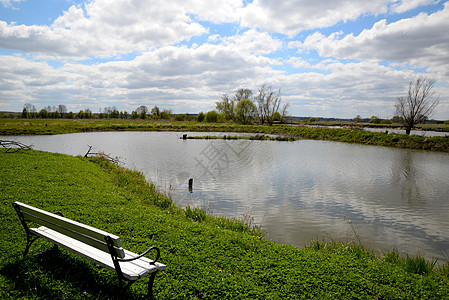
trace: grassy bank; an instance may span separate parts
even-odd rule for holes
[[[449,152],[449,137],[436,137],[410,136],[399,134],[389,134],[365,131],[355,128],[327,128],[292,125],[276,125],[272,126],[250,125],[243,125],[232,123],[210,123],[144,120],[115,120],[111,119],[103,120],[89,119],[91,120],[41,119],[24,120],[20,119],[0,119],[0,135],[38,135],[61,134],[83,132],[114,131],[175,131],[216,132],[230,132],[264,134],[275,134],[283,136],[283,140],[306,139],[326,140],[353,143],[422,150]]]
[[[157,299],[297,299],[301,298],[436,299],[449,298],[449,264],[436,269],[422,258],[403,258],[393,251],[380,258],[358,246],[336,242],[314,241],[305,250],[264,240],[259,229],[245,226],[245,220],[210,217],[203,211],[193,208],[182,210],[148,184],[140,173],[127,170],[100,159],[91,159],[27,150],[10,153],[0,150],[0,213],[2,221],[0,240],[0,299],[105,299],[113,297],[117,283],[116,275],[63,250],[56,251],[45,241],[36,242],[25,260],[20,257],[25,245],[25,233],[11,205],[16,200],[50,211],[61,211],[67,217],[118,235],[122,238],[125,248],[137,252],[144,251],[150,244],[161,248],[161,262],[167,265],[167,269],[156,277],[154,291]],[[124,296],[131,299],[141,297],[146,291],[146,279],[142,279]]]

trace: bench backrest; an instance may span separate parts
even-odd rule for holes
[[[119,237],[101,230],[80,223],[52,213],[18,202],[14,202],[14,207],[19,210],[26,222],[29,221],[39,224],[68,236],[105,252],[110,253],[105,238],[109,236],[112,240],[117,257],[124,258],[125,254]]]

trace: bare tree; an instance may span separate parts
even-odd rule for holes
[[[37,111],[34,105],[30,103],[25,103],[23,109],[22,114],[22,118],[32,118],[36,116]]]
[[[277,92],[273,91],[272,87],[267,87],[264,85],[258,89],[258,93],[255,98],[257,105],[257,110],[261,124],[267,123],[271,126],[273,123],[273,118],[274,113],[278,112],[281,102],[281,94],[280,90]],[[286,114],[286,106],[284,110]]]
[[[398,97],[395,106],[397,115],[400,119],[400,121],[404,126],[408,136],[414,126],[427,120],[432,113],[439,102],[439,97],[435,96],[435,92],[432,90],[436,80],[421,75],[414,80],[410,81],[407,96]]]
[[[67,109],[65,105],[58,105],[57,111],[60,115],[61,119],[67,112]]]

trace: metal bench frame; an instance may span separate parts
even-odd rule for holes
[[[25,257],[31,246],[37,239],[41,237],[85,258],[102,266],[116,272],[119,280],[119,284],[120,292],[128,288],[139,279],[149,274],[148,291],[148,297],[153,298],[152,289],[155,277],[158,271],[165,270],[165,266],[157,261],[160,256],[160,250],[156,247],[152,246],[141,254],[136,254],[121,248],[121,242],[119,237],[100,230],[63,217],[60,212],[51,213],[19,202],[14,202],[13,205],[26,232],[27,242],[23,255]],[[82,247],[73,248],[69,241],[73,240],[80,245],[85,245],[88,249],[92,249],[99,253],[107,252],[110,255],[113,265],[107,262],[99,262],[99,256],[94,256],[86,251],[82,252]],[[138,265],[139,271],[143,273],[130,275],[122,271],[122,267],[120,263],[130,263],[131,261],[133,265]],[[156,251],[156,258],[153,260],[143,257],[151,251]],[[42,225],[40,228],[30,228],[27,222],[31,222]],[[60,237],[55,239],[48,235],[47,231]],[[123,286],[123,281],[128,281],[127,285]],[[104,241],[100,241],[99,237],[103,237]],[[143,266],[148,263],[148,268]]]

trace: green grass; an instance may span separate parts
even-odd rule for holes
[[[147,279],[140,279],[125,295],[117,296],[117,275],[64,250],[56,250],[46,241],[36,241],[27,257],[21,258],[25,243],[25,233],[11,204],[17,200],[50,211],[61,211],[66,217],[120,236],[126,249],[140,253],[151,245],[161,248],[161,262],[167,265],[167,269],[156,276],[154,291],[156,299],[406,299],[449,299],[449,271],[448,263],[438,268],[434,266],[421,273],[422,258],[415,258],[414,267],[396,252],[379,258],[359,245],[333,241],[313,241],[304,249],[274,243],[263,239],[263,232],[252,223],[250,216],[235,218],[214,217],[196,208],[182,209],[172,204],[171,200],[154,189],[139,172],[126,170],[101,159],[91,159],[27,150],[10,153],[0,150],[0,215],[2,222],[0,241],[0,299],[78,299],[139,298],[145,294]]]

